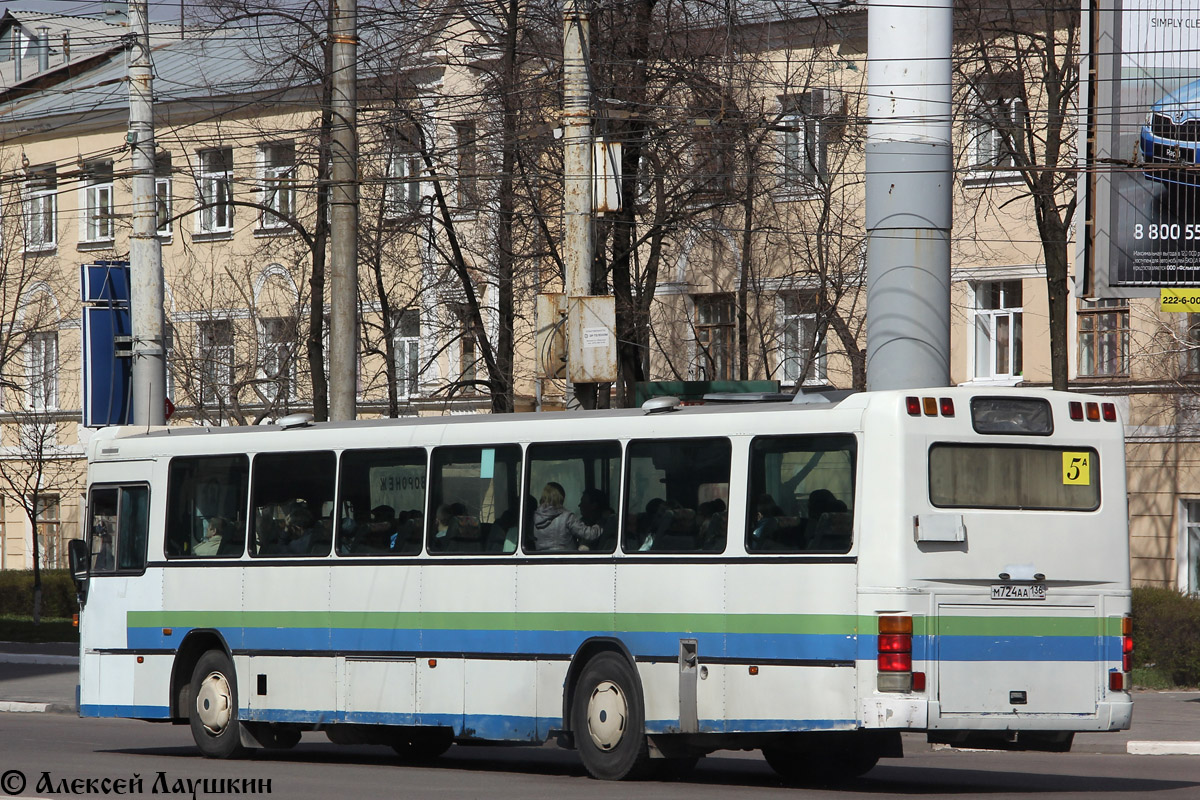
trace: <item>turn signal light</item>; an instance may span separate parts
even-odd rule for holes
[[[935,417],[940,415],[944,417],[955,417],[954,399],[946,397],[939,398],[935,397],[928,397],[906,396],[904,400],[906,412],[911,416],[926,416]]]
[[[1088,421],[1100,421],[1100,411],[1098,403],[1090,402],[1086,404],[1086,413]]]

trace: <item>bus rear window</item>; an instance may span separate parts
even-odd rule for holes
[[[1096,510],[1100,503],[1099,461],[1095,449],[990,445],[934,444],[929,451],[929,494],[931,502],[935,507],[1086,511]]]

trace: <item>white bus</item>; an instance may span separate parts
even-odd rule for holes
[[[592,777],[616,780],[720,749],[759,749],[783,777],[800,780],[861,774],[883,757],[899,756],[901,731],[923,731],[934,742],[1026,749],[1067,749],[1074,732],[1120,730],[1130,726],[1130,589],[1123,438],[1117,407],[1103,398],[1047,391],[957,388],[682,407],[661,397],[636,410],[307,424],[305,419],[247,428],[105,429],[89,444],[89,538],[71,553],[82,596],[80,714],[188,723],[204,756],[232,757],[247,747],[290,747],[307,731],[322,731],[334,742],[390,745],[407,758],[434,756],[455,743],[548,741],[575,748]]]

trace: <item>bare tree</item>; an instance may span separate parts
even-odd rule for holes
[[[955,50],[956,102],[969,133],[966,153],[975,157],[969,168],[983,186],[969,194],[976,201],[975,220],[995,213],[1031,214],[1036,223],[1048,290],[1052,383],[1055,390],[1068,388],[1068,251],[1076,200],[1076,157],[1075,126],[1079,79],[1080,5],[1070,0],[1006,0],[990,4],[959,4],[956,13]],[[1007,178],[1017,176],[1015,184]]]

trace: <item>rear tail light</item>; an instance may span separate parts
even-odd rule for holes
[[[1127,673],[1132,671],[1133,638],[1132,635],[1132,621],[1131,616],[1126,615],[1122,621],[1122,670]]]
[[[1071,401],[1069,404],[1069,415],[1072,420],[1079,421],[1084,419],[1083,404],[1078,401]]]
[[[1102,416],[1104,421],[1115,422],[1117,419],[1115,404],[1111,403],[1102,403]]]
[[[952,398],[944,397],[940,398],[930,397],[906,396],[904,400],[906,412],[911,416],[924,416],[936,417],[940,415],[944,417],[955,417],[954,402]]]
[[[913,624],[911,616],[880,616],[879,621],[879,634],[877,638],[877,654],[878,690],[882,692],[913,692],[914,685],[912,669],[912,636]]]

